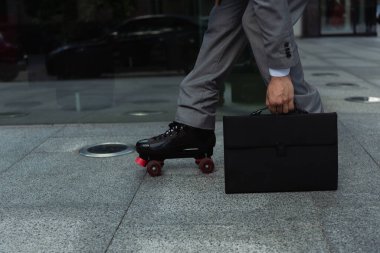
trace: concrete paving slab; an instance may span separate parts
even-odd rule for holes
[[[228,195],[224,193],[224,179],[204,176],[190,176],[186,177],[168,176],[158,178],[146,178],[138,192],[125,218],[127,224],[142,224],[147,225],[158,224],[162,225],[179,224],[254,224],[259,227],[261,223],[265,223],[268,227],[275,220],[282,220],[290,222],[317,222],[317,210],[313,207],[313,203],[308,193],[258,194],[246,194]]]
[[[345,192],[339,189],[338,191],[329,192],[311,192],[310,195],[314,202],[315,206],[321,209],[332,209],[357,208],[370,207],[379,208],[380,198],[379,194],[370,193],[350,192]]]
[[[60,130],[61,126],[26,126],[22,127],[8,126],[2,126],[0,129],[0,137],[1,141],[0,146],[0,155],[2,158],[0,162],[0,173],[8,169],[13,164],[21,159],[26,155],[43,143],[50,136],[56,132]]]
[[[380,87],[380,77],[375,78],[377,79],[373,78],[368,78],[368,82],[369,82],[377,86],[378,87]]]
[[[380,109],[378,113],[349,114],[343,114],[340,116],[340,120],[347,129],[362,146],[371,156],[376,162],[379,167],[380,165],[380,134]]]
[[[43,208],[28,208],[17,206],[8,208],[0,207],[0,252],[86,252],[104,252],[106,249],[124,213],[124,209],[111,207],[105,208],[85,208],[78,206],[68,207],[61,207],[47,206]]]
[[[369,132],[365,137],[359,136],[360,140],[359,141],[372,158],[377,164],[380,170],[380,138],[379,134],[373,132]]]
[[[344,124],[344,126],[348,128],[352,134],[356,136],[357,135],[363,136],[367,134],[368,132],[379,133],[380,127],[380,111],[376,112],[378,113],[365,113],[361,114],[349,113],[347,114],[341,113],[339,117],[340,121]]]
[[[376,164],[344,125],[340,122],[339,127],[339,187],[337,192],[314,192],[310,193],[316,207],[320,209],[320,218],[325,236],[331,252],[378,252],[374,250],[379,248],[379,241],[380,235],[379,231],[380,215],[380,191],[377,186],[380,181],[380,170]]]
[[[20,154],[21,155],[16,155],[13,153],[3,153],[1,154],[0,167],[0,172],[7,170],[8,168],[18,161],[24,157],[24,155]]]
[[[127,166],[133,162],[132,157],[121,157],[102,159],[93,159],[67,153],[33,153],[26,157],[9,170],[2,174],[0,181],[1,188],[0,197],[1,206],[10,208],[15,206],[48,208],[55,207],[91,207],[117,205],[125,208],[132,199],[140,184],[145,174],[145,170],[139,170]]]
[[[380,205],[372,206],[368,205],[361,206],[338,208],[323,208],[321,212],[322,222],[329,247],[332,252],[379,252],[380,246],[380,235],[379,231],[380,221]]]
[[[30,150],[34,148],[37,145],[44,141],[50,136],[59,130],[60,130],[61,126],[29,126],[31,127],[25,126],[21,127],[11,126],[0,126],[0,137],[2,141],[0,144],[0,152],[16,152],[21,149]],[[24,145],[20,145],[21,142]]]
[[[340,130],[339,135],[339,191],[346,193],[361,193],[380,194],[380,189],[374,186],[380,182],[380,171],[378,166],[363,148],[360,146],[358,141],[354,138],[346,127],[341,122],[339,125]]]
[[[240,194],[236,195],[224,195],[224,179],[210,176],[166,176],[159,178],[146,178],[141,186],[116,235],[110,248],[109,252],[116,252],[125,250],[133,252],[177,252],[183,250],[187,252],[250,252],[254,250],[261,252],[329,252],[318,218],[319,211],[314,205],[309,193]]]
[[[248,225],[231,225],[227,224],[221,225],[160,225],[144,226],[136,225],[128,227],[122,227],[118,232],[111,246],[107,252],[286,252],[329,252],[328,246],[323,238],[321,229],[318,224],[304,223],[292,224],[279,222],[275,227],[267,226],[263,222],[262,226],[258,227]],[[304,231],[314,231],[309,233]]]

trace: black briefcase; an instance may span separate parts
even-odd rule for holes
[[[246,193],[267,192],[336,190],[338,178],[338,152],[337,129],[337,113],[321,113],[315,114],[297,113],[285,115],[260,115],[259,111],[248,116],[223,116],[225,172],[225,193]]]

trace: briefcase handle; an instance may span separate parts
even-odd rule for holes
[[[264,108],[259,109],[251,113],[250,116],[254,116],[261,115],[262,112],[266,110],[269,110],[268,107],[264,107]],[[309,113],[305,111],[297,108],[294,108],[296,109],[288,113],[289,115],[298,114],[307,114]],[[286,115],[285,113],[284,115]]]

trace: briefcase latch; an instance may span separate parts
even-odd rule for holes
[[[276,150],[277,156],[284,157],[282,156],[286,156],[286,148],[285,144],[281,143],[276,143]]]

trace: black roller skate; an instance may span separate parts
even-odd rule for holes
[[[215,135],[213,130],[205,130],[192,127],[175,122],[169,124],[169,129],[163,134],[147,139],[140,140],[136,144],[136,150],[140,155],[135,159],[136,163],[143,167],[147,167],[148,174],[153,177],[161,175],[161,169],[164,164],[164,159],[183,158],[194,158],[202,172],[207,174],[213,172],[214,168],[214,164],[211,158],[215,144]]]

